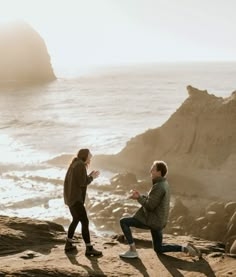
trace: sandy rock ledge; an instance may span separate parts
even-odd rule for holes
[[[132,260],[123,260],[118,257],[119,253],[124,251],[128,248],[122,235],[118,235],[111,237],[99,237],[94,234],[92,238],[94,244],[97,248],[102,250],[104,255],[99,258],[87,258],[84,254],[85,248],[83,242],[79,243],[75,252],[70,254],[65,254],[64,249],[64,242],[66,234],[62,226],[57,224],[46,221],[38,221],[25,218],[12,218],[0,215],[0,276],[164,276],[236,276],[236,261],[233,254],[230,256],[225,254],[221,243],[209,241],[189,236],[181,236],[165,235],[165,241],[182,244],[190,241],[196,244],[201,250],[203,254],[202,259],[193,259],[181,253],[171,253],[168,255],[156,255],[152,248],[150,232],[142,233],[134,233],[140,258]]]

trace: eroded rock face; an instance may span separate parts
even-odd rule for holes
[[[169,166],[169,178],[172,186],[178,184],[178,193],[182,190],[187,191],[192,191],[199,195],[209,193],[215,196],[224,196],[228,195],[228,201],[231,195],[236,192],[234,184],[236,155],[236,109],[235,92],[228,98],[223,98],[208,94],[204,89],[204,91],[188,86],[187,88],[189,96],[174,114],[169,119],[165,124],[158,128],[150,130],[131,139],[123,150],[116,155],[100,156],[94,159],[95,162],[111,169],[127,170],[142,175],[147,175],[150,167],[154,160],[165,160]],[[222,193],[222,187],[224,187],[224,193]]]
[[[109,160],[120,165],[123,164],[127,169],[134,168],[137,170],[148,169],[154,158],[161,157],[165,160],[172,161],[176,161],[200,168],[208,168],[221,167],[231,155],[236,155],[236,142],[235,138],[236,134],[236,103],[234,93],[230,98],[225,99],[208,94],[207,91],[202,91],[192,87],[187,86],[189,96],[176,112],[170,118],[166,123],[159,128],[147,131],[143,134],[137,136],[129,141],[124,149],[116,155],[109,157]]]
[[[0,26],[0,61],[1,59],[0,68],[0,81],[3,82],[17,81],[24,82],[37,82],[50,81],[56,79],[55,75],[52,68],[50,61],[50,57],[47,50],[45,43],[38,33],[29,25],[23,22],[18,22],[16,23],[8,24]]]

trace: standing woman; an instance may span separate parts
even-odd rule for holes
[[[68,169],[65,177],[64,186],[64,200],[65,204],[69,207],[70,212],[72,216],[72,221],[68,229],[68,233],[66,241],[65,250],[67,252],[77,248],[72,244],[79,241],[74,240],[73,237],[77,226],[79,222],[81,222],[82,228],[82,236],[84,241],[86,245],[86,250],[85,255],[90,256],[97,256],[102,255],[102,252],[97,250],[91,245],[89,227],[89,222],[84,204],[85,202],[87,187],[93,180],[99,176],[99,171],[93,171],[87,176],[87,169],[91,161],[92,155],[88,149],[80,149],[76,157],[72,161]]]

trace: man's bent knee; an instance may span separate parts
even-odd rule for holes
[[[122,217],[120,220],[120,225],[122,226],[123,225],[127,225],[127,221],[128,221],[130,217]]]

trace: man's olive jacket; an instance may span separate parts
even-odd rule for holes
[[[147,226],[151,229],[156,230],[162,230],[166,226],[168,219],[170,203],[170,198],[169,185],[167,181],[164,177],[158,177],[154,182],[152,187],[147,196],[142,195],[136,200],[142,205],[134,215],[134,217]]]

